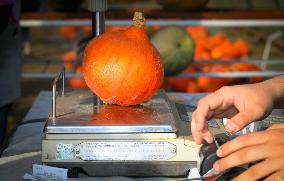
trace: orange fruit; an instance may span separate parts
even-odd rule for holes
[[[104,103],[126,106],[140,104],[149,99],[154,95],[163,83],[164,73],[163,61],[159,53],[150,41],[144,28],[145,19],[141,15],[140,13],[135,13],[134,18],[134,25],[131,26],[124,30],[118,31],[106,32],[91,40],[85,48],[83,63],[83,75],[88,86],[95,94],[99,96]]]

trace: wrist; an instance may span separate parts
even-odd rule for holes
[[[284,108],[284,75],[280,75],[280,76],[267,80],[261,83],[264,90],[271,96],[271,100],[274,108]]]

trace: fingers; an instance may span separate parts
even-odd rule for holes
[[[278,171],[270,176],[263,181],[283,181],[284,179],[284,170],[283,169],[279,171]]]
[[[206,124],[207,120],[211,118],[207,115],[209,115],[210,111],[214,110],[218,108],[222,109],[224,103],[223,102],[225,94],[222,95],[220,90],[217,91],[201,99],[198,103],[197,109],[194,111],[193,116],[196,122],[196,129],[200,131],[204,129]]]
[[[214,117],[219,118],[229,118],[229,119],[236,115],[239,111],[233,106],[231,106],[226,109],[225,110],[219,109],[214,112]]]
[[[214,169],[217,171],[221,171],[233,167],[256,161],[267,159],[281,159],[282,166],[277,168],[283,168],[284,164],[284,157],[283,153],[284,147],[284,141],[280,138],[283,138],[284,132],[279,129],[277,130],[269,130],[261,132],[258,132],[240,136],[231,141],[226,143],[220,147],[217,151],[217,156],[225,158],[221,159],[214,164]]]
[[[207,126],[207,120],[216,114],[215,113],[216,109],[221,110],[225,110],[230,107],[232,106],[233,101],[229,98],[224,98],[229,96],[231,95],[227,93],[229,92],[223,91],[227,88],[223,88],[201,99],[198,103],[197,109],[193,112],[192,116],[191,129],[192,134],[194,139],[197,144],[201,144],[204,138],[207,142],[212,143],[213,142],[213,138],[212,134],[208,131]]]
[[[238,176],[233,179],[233,181],[242,180],[258,180],[265,177],[270,174],[276,172],[280,168],[284,166],[283,158],[281,159],[276,158],[274,159],[265,160],[255,165],[254,165],[244,172]],[[282,178],[284,178],[283,176],[282,174]],[[275,177],[272,178],[275,179]],[[279,176],[278,174],[277,176]]]
[[[200,135],[201,135],[204,140],[205,138],[205,141],[209,143],[213,143],[213,137],[212,133],[208,130],[207,129],[205,130],[203,132],[203,129],[200,133]]]
[[[271,145],[267,144],[263,145],[258,145],[251,147],[247,147],[237,151],[233,153],[228,156],[221,159],[214,163],[214,170],[216,170],[218,172],[234,167],[242,165],[248,163],[265,159],[270,156],[269,150],[271,150]]]
[[[239,113],[232,117],[228,122],[225,127],[228,132],[232,133],[236,132],[240,130],[250,123],[254,121],[254,119],[252,117],[253,114],[248,112],[239,112]]]
[[[208,143],[212,143],[213,141],[213,136],[207,128],[207,126],[204,130],[198,131],[196,128],[196,124],[194,123],[196,123],[194,119],[192,119],[191,129],[192,135],[197,145],[198,144],[202,144],[204,138]]]
[[[268,137],[266,132],[255,132],[257,133],[253,133],[242,135],[222,145],[217,151],[217,155],[220,157],[224,157],[242,148],[255,145],[262,144],[268,141],[269,138]]]
[[[196,127],[196,123],[195,125],[196,122],[194,118],[193,117],[192,115],[191,128],[191,133],[196,143],[197,144],[201,144],[203,139]]]

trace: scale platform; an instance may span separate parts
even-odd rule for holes
[[[92,92],[87,91],[71,91],[56,97],[55,114],[49,116],[44,129],[42,144],[42,161],[48,165],[63,167],[74,169],[78,168],[91,176],[158,176],[185,177],[191,168],[196,168],[200,161],[199,154],[200,146],[195,144],[189,131],[189,122],[182,121],[174,103],[171,102],[164,91],[160,91],[150,100],[141,105],[125,107],[114,105],[107,105],[100,102]]]
[[[88,133],[104,134],[129,133],[176,133],[177,131],[175,119],[170,106],[169,101],[162,91],[157,94],[153,99],[141,105],[124,107],[126,106],[110,105],[100,103],[91,91],[72,91],[59,98],[58,99],[56,107],[57,111],[56,112],[57,115],[55,121],[49,116],[45,129],[45,133],[53,133],[62,134],[71,133],[75,134]]]

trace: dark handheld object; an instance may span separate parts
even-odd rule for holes
[[[199,170],[202,177],[204,175],[213,169],[213,166],[216,161],[220,159],[221,158],[217,156],[216,152],[219,147],[232,139],[230,136],[225,133],[221,133],[214,136],[214,142],[211,144],[205,143],[201,148],[199,153],[202,160],[200,165]],[[222,181],[229,180],[235,177],[240,174],[246,170],[246,168],[242,167],[234,167],[218,174],[216,176],[214,179],[215,180]]]
[[[218,149],[215,143],[209,144],[208,145],[207,143],[203,145],[200,150],[200,154],[199,152],[201,159],[202,159],[201,164],[199,168],[199,171],[202,176],[204,175],[213,168],[213,164],[219,159],[220,159],[216,154],[217,149]]]

